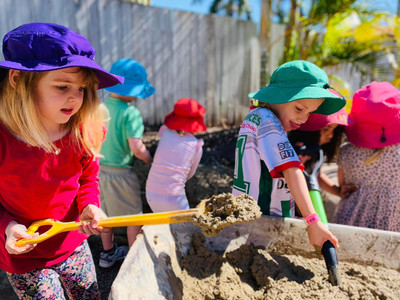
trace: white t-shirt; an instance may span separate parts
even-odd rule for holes
[[[161,137],[148,176],[146,184],[146,197],[150,207],[155,212],[188,209],[189,207],[185,192],[185,184],[195,173],[203,153],[202,148],[204,143],[202,139],[198,139],[193,135],[186,132],[184,136],[180,136],[175,130],[170,130],[165,125],[160,128],[159,134]]]
[[[233,189],[232,194],[237,195],[245,193],[253,197],[261,207],[264,214],[276,214],[286,216],[294,216],[294,199],[290,196],[288,197],[277,190],[279,181],[274,184],[270,178],[282,178],[282,171],[292,167],[303,167],[289,141],[280,121],[271,110],[264,108],[257,108],[250,111],[243,122],[238,135],[238,139],[235,152],[235,163]],[[275,192],[271,189],[275,185]]]

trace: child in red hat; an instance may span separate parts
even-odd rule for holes
[[[339,184],[354,184],[359,188],[340,201],[333,219],[334,223],[387,230],[400,232],[400,116],[400,92],[388,82],[372,82],[371,84],[364,86],[354,94],[351,111],[349,115],[349,124],[345,130],[349,142],[341,147],[338,158],[338,178]]]
[[[189,209],[189,205],[185,191],[185,184],[195,173],[202,156],[202,152],[203,140],[196,138],[193,133],[203,132],[207,130],[203,117],[206,111],[204,107],[195,100],[188,98],[184,98],[177,101],[174,106],[174,110],[165,117],[164,124],[160,129],[159,134],[161,138],[158,145],[148,177],[146,184],[146,195],[148,203],[153,212],[157,212]]]

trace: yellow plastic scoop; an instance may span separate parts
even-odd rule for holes
[[[99,226],[106,227],[116,227],[142,225],[152,225],[176,223],[187,222],[191,222],[200,227],[204,234],[210,236],[217,234],[224,227],[257,219],[262,215],[256,201],[248,195],[240,195],[236,197],[229,193],[217,195],[201,201],[197,207],[193,209],[158,213],[152,213],[137,215],[128,215],[103,219],[99,221]],[[78,229],[82,222],[61,222],[49,219],[36,221],[29,226],[27,232],[32,235],[42,226],[50,226],[50,229],[36,237],[28,240],[22,239],[16,242],[16,246],[23,246],[29,244],[37,244],[59,233]]]
[[[204,213],[204,209],[206,200],[202,200],[196,208],[187,210],[174,211],[159,213],[152,213],[136,215],[126,215],[99,220],[99,226],[106,227],[117,227],[141,225],[153,225],[174,223],[187,222],[191,222],[195,216],[201,213]],[[21,247],[30,244],[36,244],[42,242],[55,235],[64,232],[77,230],[83,221],[79,222],[62,222],[51,219],[44,219],[32,223],[27,230],[27,233],[33,235],[40,227],[47,226],[52,226],[48,230],[41,234],[37,237],[32,239],[22,239],[17,241],[16,245]]]

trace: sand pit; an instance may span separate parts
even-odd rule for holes
[[[183,271],[179,277],[183,284],[183,299],[313,299],[400,299],[400,272],[382,267],[370,267],[348,262],[339,263],[342,276],[342,285],[333,287],[329,282],[326,268],[323,258],[308,258],[298,255],[282,255],[251,245],[243,245],[236,250],[222,254],[210,250],[204,244],[207,239],[200,233],[193,233],[192,246],[187,256],[183,257],[180,264]]]
[[[129,252],[111,289],[110,299],[155,299],[159,300],[194,299],[355,299],[400,299],[400,234],[350,226],[331,224],[330,229],[339,239],[340,247],[337,252],[339,260],[342,283],[338,286],[331,285],[328,279],[328,274],[324,260],[309,243],[306,231],[306,224],[301,220],[263,216],[255,221],[226,227],[222,232],[212,237],[204,236],[199,227],[190,222],[165,225],[146,226]]]
[[[216,195],[205,201],[204,214],[200,214],[194,217],[193,223],[201,228],[204,235],[209,236],[214,236],[223,230],[224,227],[245,222],[253,221],[261,217],[262,214],[256,201],[250,196],[243,194],[236,197],[229,193],[221,193],[223,194]]]

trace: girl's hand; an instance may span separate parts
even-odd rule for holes
[[[340,188],[339,195],[341,199],[348,197],[351,193],[357,190],[359,188],[356,185],[352,184],[344,184],[340,186]]]
[[[82,211],[80,217],[81,220],[83,220],[82,225],[79,226],[79,232],[90,235],[94,234],[98,235],[102,232],[110,232],[112,228],[104,228],[98,225],[100,220],[103,219],[107,218],[107,215],[98,207],[92,204],[88,204]],[[86,220],[91,220],[89,221]]]
[[[309,161],[311,158],[311,156],[309,155],[303,155],[299,154],[298,157],[300,161],[304,166],[308,160]]]
[[[312,245],[321,248],[323,245],[325,241],[329,240],[333,244],[335,248],[339,247],[338,239],[333,235],[321,221],[318,221],[308,226],[308,230],[307,228],[310,244]]]
[[[11,254],[17,255],[29,252],[36,247],[36,244],[32,245],[27,245],[20,247],[16,246],[16,241],[20,239],[31,239],[38,236],[38,232],[33,235],[26,233],[27,229],[24,225],[20,224],[19,224],[15,221],[11,221],[8,225],[5,231],[6,238],[5,247],[8,253]]]

